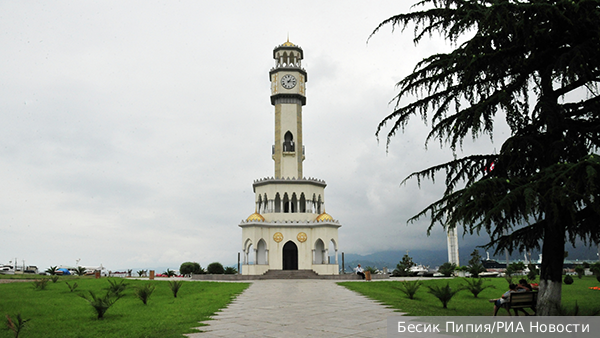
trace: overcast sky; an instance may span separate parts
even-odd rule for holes
[[[103,265],[109,269],[177,267],[184,261],[235,263],[242,244],[240,221],[254,212],[253,180],[275,175],[271,149],[274,139],[274,120],[268,72],[274,64],[272,49],[288,39],[304,49],[303,67],[308,71],[307,104],[302,111],[305,148],[304,175],[326,180],[326,211],[341,223],[339,245],[342,252],[363,254],[386,250],[439,249],[447,246],[442,228],[426,237],[426,221],[408,226],[405,221],[440,196],[443,185],[426,183],[419,189],[414,180],[401,187],[399,182],[412,172],[452,158],[452,152],[433,143],[425,150],[426,128],[418,119],[393,140],[386,155],[385,138],[378,142],[374,134],[379,121],[391,112],[396,81],[409,74],[417,61],[450,47],[439,40],[425,40],[416,48],[412,42],[412,30],[403,33],[386,28],[366,43],[370,32],[384,19],[409,9],[409,1],[388,1],[32,1],[0,1],[0,146],[0,234],[0,264],[16,259],[43,269],[55,265]],[[493,144],[486,138],[465,145],[465,153],[491,152],[506,138],[505,128],[499,125]],[[482,239],[470,237],[458,241],[484,243]]]

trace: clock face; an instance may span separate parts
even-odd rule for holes
[[[281,83],[283,87],[287,89],[291,89],[295,87],[297,81],[295,77],[294,76],[290,74],[285,74],[281,79]]]

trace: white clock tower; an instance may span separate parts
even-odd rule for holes
[[[271,84],[271,102],[275,109],[275,140],[272,151],[272,157],[274,161],[274,176],[256,180],[253,185],[255,196],[255,212],[239,224],[242,229],[242,247],[244,258],[241,273],[245,275],[260,275],[272,270],[311,270],[320,275],[331,275],[339,273],[338,258],[338,229],[341,225],[325,212],[324,190],[327,185],[323,180],[303,177],[303,163],[305,156],[302,134],[302,108],[306,103],[306,84],[308,80],[307,73],[301,66],[303,52],[300,47],[288,41],[274,49],[275,66],[269,73]]]

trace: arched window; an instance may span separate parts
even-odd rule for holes
[[[266,192],[264,195],[263,201],[263,205],[262,210],[263,208],[263,213],[268,213],[270,212],[268,204],[268,200]]]
[[[277,193],[275,199],[275,212],[277,213],[281,212],[281,200],[280,195],[281,194]]]
[[[262,197],[260,194],[258,197],[258,200],[256,204],[256,212],[260,214],[261,212],[262,214],[262,209],[261,211],[263,204]]]
[[[290,201],[287,193],[284,194],[283,203],[283,212],[286,213],[290,213],[291,211],[290,205]]]
[[[284,136],[283,151],[286,152],[293,152],[296,150],[295,149],[292,132],[288,131]]]
[[[258,242],[257,247],[257,260],[256,264],[263,265],[264,265],[268,264],[268,253],[264,239],[262,239]]]
[[[285,68],[289,62],[289,58],[287,53],[285,51],[282,55],[282,63]]]
[[[299,205],[299,212],[304,213],[306,212],[306,202],[304,193],[301,193],[301,195]]]
[[[254,260],[254,256],[252,248],[253,248],[252,243],[253,242],[249,239],[247,239],[244,245],[244,264],[253,264]]]
[[[322,209],[322,200],[320,195],[319,195],[317,203],[317,213],[320,214],[323,212]]]
[[[321,239],[317,239],[315,243],[314,252],[314,264],[323,264],[325,259],[325,249],[323,241]]]
[[[328,246],[328,263],[331,264],[336,264],[338,263],[337,254],[337,247],[335,242],[334,239],[331,239]]]
[[[291,208],[290,208],[292,213],[296,213],[297,211],[298,200],[295,193],[292,194],[292,199],[290,204]]]

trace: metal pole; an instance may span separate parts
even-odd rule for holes
[[[240,252],[238,252],[238,260],[237,264],[238,270],[238,274],[241,274],[240,265]]]
[[[345,265],[344,252],[342,252],[342,273],[345,274]]]

